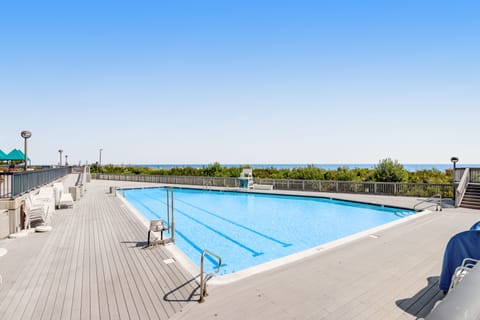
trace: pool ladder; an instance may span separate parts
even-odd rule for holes
[[[175,243],[175,231],[174,210],[174,199],[173,188],[167,188],[166,190],[166,194],[167,214],[167,220],[168,230],[171,236],[171,241]]]
[[[200,297],[198,302],[200,303],[204,302],[205,297],[208,295],[207,292],[207,281],[208,281],[216,274],[220,271],[222,261],[220,256],[206,249],[202,251],[201,260],[200,282]],[[207,254],[214,257],[218,260],[218,266],[216,270],[205,275],[204,274],[204,259]]]
[[[435,206],[437,212],[438,211],[442,211],[442,195],[440,194],[436,194],[426,199],[421,201],[414,205],[413,209],[418,212],[426,209]],[[428,203],[429,205],[420,209],[416,208],[420,205],[424,203]],[[435,200],[437,201],[432,201]]]
[[[166,188],[166,199],[167,219],[166,226],[164,220],[160,219],[151,220],[149,230],[147,236],[147,245],[144,247],[147,248],[155,244],[166,244],[171,242],[175,242],[175,232],[174,209],[174,203],[173,188]],[[160,239],[150,241],[152,231],[156,233],[160,232]],[[170,238],[164,239],[162,234],[166,231],[170,234]]]

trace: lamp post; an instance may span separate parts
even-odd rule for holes
[[[68,166],[68,155],[65,155],[65,166]]]
[[[62,166],[62,156],[63,150],[61,149],[58,150],[59,154],[59,166]]]
[[[27,155],[27,139],[29,139],[30,138],[32,134],[30,131],[26,130],[25,130],[21,132],[21,137],[24,138],[24,171],[27,171],[28,164],[27,163],[28,156]]]
[[[459,160],[459,158],[457,157],[451,157],[450,161],[453,163],[452,181],[453,187],[453,200],[456,207],[456,189],[455,176],[456,164]]]
[[[101,164],[102,160],[101,162],[102,158],[102,153],[103,149],[101,147],[99,150],[99,169],[101,165]]]

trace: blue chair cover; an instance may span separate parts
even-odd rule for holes
[[[476,222],[475,225],[474,223],[470,229],[470,231],[480,230],[480,221]]]
[[[447,292],[449,289],[452,277],[456,268],[462,264],[463,259],[470,258],[480,260],[480,231],[464,231],[453,236],[449,241],[446,247],[443,262],[442,270],[440,278],[439,287],[441,290]]]

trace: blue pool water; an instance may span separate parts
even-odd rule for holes
[[[414,214],[414,211],[320,198],[296,196],[287,196],[238,192],[228,192],[175,188],[174,197],[176,244],[195,264],[199,264],[202,250],[209,249],[222,257],[221,274],[227,274],[308,249]],[[166,188],[148,188],[146,189],[126,189],[122,192],[126,200],[148,219],[167,219],[166,210]],[[206,258],[206,270],[216,269],[215,260]]]

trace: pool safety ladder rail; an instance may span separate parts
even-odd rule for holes
[[[198,302],[200,303],[204,302],[204,298],[208,295],[207,292],[206,288],[207,282],[208,281],[216,274],[220,271],[221,265],[221,257],[220,257],[214,253],[206,249],[202,251],[201,260],[200,282],[200,297]],[[207,254],[214,257],[218,260],[218,266],[216,270],[205,275],[204,274],[204,259]]]
[[[426,199],[421,201],[414,205],[413,209],[418,212],[419,211],[424,210],[428,208],[436,206],[435,207],[437,212],[438,211],[442,211],[442,195],[440,194],[436,194]],[[425,207],[419,208],[417,207],[425,203],[427,203],[429,204]],[[435,201],[434,202],[435,199],[439,199]]]
[[[167,220],[166,226],[164,220],[151,220],[149,229],[148,233],[147,244],[145,248],[147,248],[155,244],[165,244],[171,242],[175,242],[175,232],[174,209],[174,203],[173,188],[166,188],[166,198]],[[150,242],[151,232],[160,232],[160,239],[158,239]],[[170,238],[163,239],[163,232],[166,231],[170,234]]]
[[[166,196],[167,212],[167,216],[168,232],[170,233],[172,242],[175,242],[175,231],[174,210],[174,199],[173,188],[167,188],[166,191]]]

